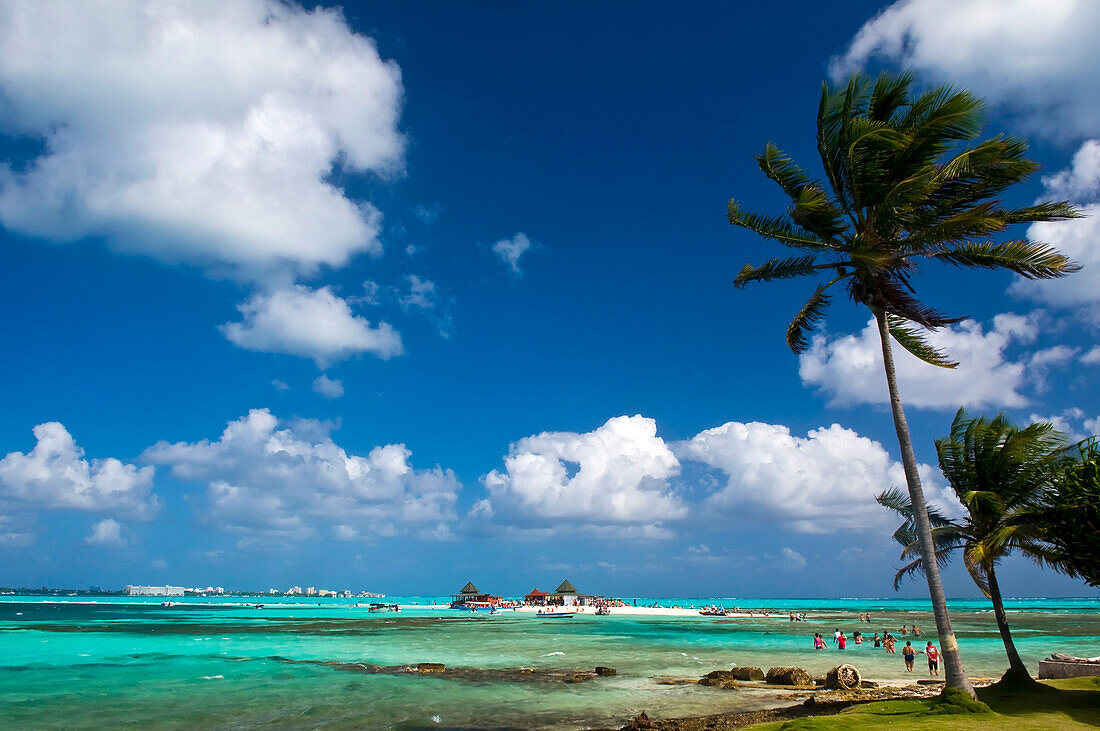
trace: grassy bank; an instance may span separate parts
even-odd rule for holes
[[[1100,678],[1092,677],[1043,682],[1030,688],[1000,684],[981,689],[977,692],[982,703],[975,703],[964,697],[955,697],[875,702],[853,706],[835,715],[824,717],[811,717],[760,724],[749,727],[754,731],[865,731],[876,729],[926,729],[930,731],[967,731],[975,728],[1020,731],[1043,731],[1094,728],[1100,727]]]

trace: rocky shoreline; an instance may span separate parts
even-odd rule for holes
[[[820,686],[780,686],[793,692],[777,696],[777,700],[797,702],[771,708],[739,712],[660,719],[649,718],[644,712],[627,722],[619,731],[640,731],[644,729],[656,729],[660,731],[709,731],[740,728],[767,722],[792,720],[805,717],[833,715],[858,704],[889,700],[901,700],[934,697],[942,691],[943,682],[923,680],[906,685],[880,685],[872,681],[864,681],[865,686],[848,689],[827,690]],[[727,685],[718,687],[762,688],[766,687],[777,688],[763,683],[744,683],[738,686]],[[972,683],[978,688],[996,681],[991,678],[971,678]],[[614,729],[603,729],[599,731],[617,731]]]

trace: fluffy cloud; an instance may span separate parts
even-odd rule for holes
[[[831,71],[835,78],[861,68],[874,56],[975,91],[1010,116],[1012,123],[1026,132],[1082,143],[1068,169],[1043,179],[1047,199],[1067,199],[1082,205],[1086,218],[1065,222],[1033,224],[1026,233],[1030,239],[1048,243],[1085,266],[1083,271],[1064,279],[1040,282],[1018,280],[1009,291],[1052,305],[1071,307],[1088,306],[1093,319],[1100,322],[1100,251],[1094,244],[1100,237],[1100,140],[1094,139],[1100,124],[1100,35],[1100,4],[1087,0],[902,0],[885,9],[862,27],[843,56],[833,59]]]
[[[335,169],[391,175],[401,173],[405,141],[397,128],[403,94],[398,66],[382,60],[372,40],[353,33],[337,9],[308,10],[273,0],[167,2],[134,0],[106,3],[72,3],[44,0],[0,5],[0,92],[5,100],[4,131],[43,139],[43,153],[25,169],[0,169],[0,221],[11,230],[60,242],[101,235],[114,247],[168,262],[197,262],[220,276],[269,281],[313,273],[321,266],[341,266],[357,253],[379,253],[380,212],[367,202],[351,200],[328,180]]]
[[[323,374],[315,379],[312,386],[314,391],[329,399],[335,399],[343,396],[345,392],[342,382],[338,379],[332,379]]]
[[[776,424],[731,422],[702,432],[676,446],[676,453],[683,461],[697,461],[723,473],[725,481],[704,500],[702,513],[713,518],[736,519],[741,523],[778,522],[800,533],[828,533],[841,530],[883,529],[891,524],[891,516],[873,500],[876,494],[892,486],[905,487],[903,467],[891,459],[882,445],[837,424],[810,431],[805,438],[792,436],[788,427]],[[921,464],[920,471],[927,497],[943,501],[946,495],[935,487],[933,468]]]
[[[576,529],[597,524],[623,535],[642,537],[668,537],[664,524],[687,516],[687,508],[669,486],[669,479],[678,473],[680,464],[664,440],[657,436],[655,420],[639,416],[622,416],[610,419],[591,433],[546,432],[519,440],[511,446],[502,472],[494,470],[483,478],[490,497],[475,506],[470,516],[533,529]]]
[[[406,311],[416,308],[426,310],[434,308],[439,300],[435,285],[431,280],[422,279],[415,275],[407,275],[406,280],[409,287],[408,292],[399,296],[399,302]]]
[[[242,321],[223,324],[220,329],[227,339],[243,348],[264,352],[283,353],[311,358],[322,368],[356,354],[366,352],[385,359],[402,354],[403,346],[399,333],[384,321],[374,328],[369,321],[353,313],[347,301],[338,297],[326,286],[315,290],[299,285],[269,293],[254,295],[238,307],[243,317]]]
[[[1071,166],[1058,174],[1042,179],[1046,190],[1043,199],[1070,200],[1081,205],[1084,218],[1063,222],[1043,222],[1032,224],[1026,232],[1029,238],[1050,244],[1082,265],[1083,270],[1063,279],[1048,281],[1017,280],[1010,288],[1011,293],[1049,304],[1067,307],[1089,307],[1100,318],[1100,248],[1095,243],[1100,240],[1100,140],[1089,140],[1074,155]],[[1096,120],[1100,126],[1100,112]]]
[[[1081,356],[1081,363],[1091,365],[1100,364],[1100,346],[1095,346]]]
[[[55,422],[39,424],[33,431],[38,443],[29,453],[11,452],[0,461],[0,503],[27,510],[50,509],[70,509],[97,512],[109,511],[134,519],[149,519],[157,510],[160,502],[151,492],[154,467],[140,467],[113,458],[86,460],[83,451],[62,424]]]
[[[89,545],[101,547],[118,547],[125,546],[127,542],[123,537],[121,525],[115,520],[108,518],[94,524],[92,531],[85,539],[85,543]]]
[[[517,233],[512,238],[499,240],[492,245],[493,252],[497,254],[501,261],[517,276],[522,273],[519,265],[520,257],[534,245],[524,233]]]
[[[903,401],[908,406],[943,409],[1025,406],[1029,401],[1020,391],[1026,382],[1025,363],[1007,360],[1005,351],[1011,343],[1032,341],[1039,331],[1033,320],[1012,314],[994,316],[993,326],[987,333],[978,322],[969,321],[931,333],[930,341],[960,363],[956,369],[948,370],[923,363],[895,343],[894,348],[896,370]],[[829,397],[832,405],[851,405],[863,403],[889,403],[877,326],[873,318],[860,333],[833,338],[822,335],[815,336],[810,348],[800,358],[799,372],[803,383],[814,386]]]
[[[1084,417],[1084,412],[1079,408],[1074,407],[1066,410],[1061,413],[1048,416],[1042,416],[1033,412],[1028,418],[1029,423],[1048,422],[1058,431],[1063,433],[1070,441],[1077,441],[1085,437],[1078,430],[1075,424],[1080,422]]]
[[[452,520],[459,484],[453,472],[439,468],[416,470],[409,463],[410,452],[401,443],[375,447],[365,456],[350,454],[331,439],[331,425],[307,419],[282,424],[267,409],[255,410],[228,425],[217,441],[158,443],[141,455],[145,462],[170,467],[172,476],[183,481],[207,483],[207,499],[203,516],[208,524],[252,538],[303,538],[317,535],[325,527],[341,538],[360,535],[369,538],[392,535],[413,530],[426,537],[441,536],[440,525]]]
[[[844,54],[831,62],[830,72],[838,78],[862,67],[875,56],[973,90],[1018,117],[1026,129],[1054,136],[1087,137],[1095,135],[1100,114],[1100,47],[1095,43],[1100,34],[1100,5],[1090,0],[900,0],[878,14],[861,28]]]

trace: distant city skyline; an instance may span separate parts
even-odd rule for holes
[[[891,588],[900,553],[890,536],[896,520],[873,496],[904,481],[869,316],[839,296],[824,330],[799,357],[784,344],[786,326],[807,294],[798,284],[741,292],[731,282],[742,265],[785,253],[726,221],[730,196],[757,212],[782,213],[786,198],[762,176],[753,156],[771,139],[817,176],[814,124],[822,81],[910,68],[922,87],[952,82],[988,100],[987,133],[1023,136],[1043,170],[1010,198],[1020,205],[1048,197],[1075,201],[1089,217],[1004,234],[1044,239],[1085,265],[1065,281],[1026,283],[998,273],[928,268],[913,280],[926,303],[967,320],[933,336],[962,365],[947,373],[899,355],[899,380],[929,496],[949,512],[960,510],[937,467],[933,440],[947,432],[956,409],[1050,422],[1075,439],[1100,432],[1100,61],[1100,5],[1072,1],[974,5],[972,14],[945,0],[757,5],[710,2],[683,4],[352,2],[303,6],[274,0],[154,4],[0,3],[0,240],[3,244],[0,385],[0,585],[297,587],[367,586],[390,595],[430,595],[473,579],[509,596],[562,577],[610,596],[923,597],[921,581]],[[1096,596],[1096,590],[1012,558],[998,574],[1006,595]],[[948,596],[978,596],[964,567],[944,571]]]

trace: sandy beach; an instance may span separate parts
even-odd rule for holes
[[[634,606],[627,605],[622,607],[614,607],[610,609],[612,615],[655,617],[689,617],[715,619],[700,614],[700,608],[682,607],[668,607]],[[762,618],[789,621],[789,615],[779,611],[763,614],[759,611],[745,612],[727,612],[725,618]],[[451,610],[447,604],[434,605],[405,604],[399,605],[402,610]],[[523,606],[512,608],[504,608],[499,611],[505,613],[538,614],[536,613],[547,608],[540,606]],[[596,607],[577,606],[569,608],[576,610],[578,615],[595,615]]]

